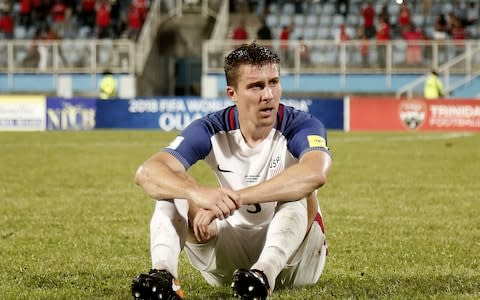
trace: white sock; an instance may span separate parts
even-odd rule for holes
[[[176,200],[171,201],[160,200],[156,202],[155,210],[150,223],[150,239],[151,249],[152,269],[167,270],[176,278],[178,278],[178,263],[180,253],[184,246],[188,228],[187,218],[188,208],[188,202],[185,200]]]
[[[284,203],[280,204],[269,226],[264,247],[257,262],[252,267],[252,269],[257,269],[264,272],[268,280],[272,292],[275,285],[275,280],[278,275],[285,267],[289,258],[294,254],[303,240],[307,229],[307,209],[305,199],[297,201]]]

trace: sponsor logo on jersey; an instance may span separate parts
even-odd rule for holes
[[[217,169],[219,172],[226,173],[233,173],[233,171],[221,168],[219,164],[217,164]]]
[[[318,147],[327,148],[325,139],[323,137],[316,135],[311,135],[307,136],[309,147]]]

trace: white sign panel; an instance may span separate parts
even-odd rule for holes
[[[0,96],[0,131],[41,131],[46,129],[46,100],[44,96],[17,96],[11,95],[9,96]]]

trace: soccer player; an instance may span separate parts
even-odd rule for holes
[[[325,128],[321,122],[309,114],[281,104],[280,58],[267,48],[252,43],[235,49],[225,58],[226,92],[233,105],[192,122],[168,146],[145,161],[138,169],[135,180],[151,198],[156,199],[156,206],[150,223],[152,270],[135,278],[132,284],[132,293],[135,299],[184,299],[184,294],[178,282],[178,264],[180,252],[184,249],[193,267],[197,269],[208,283],[214,286],[230,284],[234,296],[244,299],[267,299],[276,287],[288,287],[316,283],[324,268],[327,252],[323,222],[317,199],[317,190],[325,184],[331,163]],[[187,173],[188,168],[202,159],[216,172],[220,187],[203,186]]]

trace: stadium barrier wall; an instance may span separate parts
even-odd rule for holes
[[[66,98],[37,96],[10,96],[0,96],[0,131],[13,131],[75,130],[112,129],[156,129],[164,131],[181,130],[192,121],[205,115],[231,105],[232,101],[226,98],[176,97],[161,97],[105,100],[99,100],[91,98]],[[344,123],[344,102],[342,98],[284,98],[281,103],[309,112],[322,121],[327,129],[343,129]]]
[[[368,97],[350,96],[346,104],[348,116],[345,126],[345,131],[461,131],[480,131],[480,101],[473,99],[457,99],[433,100],[417,99],[399,100],[392,97]]]
[[[205,115],[233,104],[231,100],[223,98],[179,97],[170,97],[168,98],[158,97],[152,98],[139,98],[126,101],[122,100],[97,101],[96,122],[96,128],[114,128],[123,129],[127,128],[146,129],[159,129],[164,131],[181,130],[192,121]],[[343,129],[343,103],[342,98],[329,98],[315,99],[305,98],[299,99],[293,98],[281,99],[285,105],[293,106],[301,110],[310,112],[316,117],[322,120],[327,129]]]

